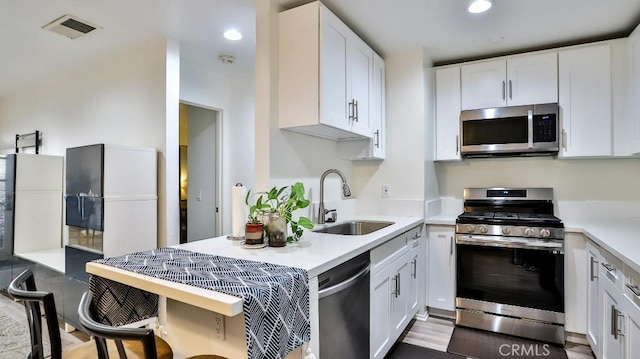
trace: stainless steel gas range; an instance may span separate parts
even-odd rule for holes
[[[564,294],[564,226],[559,218],[553,216],[553,188],[470,188],[464,190],[464,212],[456,219],[456,325],[471,327],[550,342],[565,344],[564,328],[565,319]]]

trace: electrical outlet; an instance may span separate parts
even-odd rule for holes
[[[382,196],[383,198],[387,198],[391,196],[391,191],[390,184],[383,184],[382,187]]]
[[[225,339],[224,317],[225,316],[219,313],[213,313],[214,315],[214,337],[217,339],[221,340],[225,340]]]
[[[200,190],[198,190],[197,195],[196,201],[197,199],[197,201],[201,201],[202,199],[202,191]]]

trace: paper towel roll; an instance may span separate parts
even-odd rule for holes
[[[232,189],[232,236],[237,238],[245,236],[245,225],[247,221],[245,198],[247,193],[246,189],[242,184],[238,183]]]

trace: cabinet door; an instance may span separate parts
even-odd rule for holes
[[[631,66],[632,84],[632,107],[633,115],[632,120],[633,132],[631,142],[631,152],[636,155],[640,154],[640,25],[630,37]]]
[[[420,284],[418,278],[421,278],[418,274],[420,268],[422,263],[421,248],[420,242],[417,240],[409,253],[410,286],[409,296],[408,313],[409,317],[411,317],[417,313],[419,309],[419,302]],[[413,244],[412,242],[409,243]]]
[[[429,226],[428,245],[428,306],[434,308],[450,311],[455,311],[455,248],[454,227],[435,227]]]
[[[325,7],[321,5],[321,59],[320,64],[321,82],[321,95],[320,102],[322,109],[320,122],[330,126],[345,130],[350,130],[351,125],[348,117],[348,96],[349,92],[348,65],[348,51],[349,39],[352,31]]]
[[[609,280],[603,274],[599,283],[601,290],[602,302],[601,310],[602,326],[601,359],[618,359],[623,358],[623,350],[625,337],[617,332],[616,328],[624,328],[624,318],[621,305],[621,301],[623,296],[619,289]],[[599,273],[604,274],[602,270]]]
[[[587,340],[596,356],[599,357],[601,331],[601,322],[600,307],[601,309],[599,290],[598,286],[599,278],[598,274],[600,262],[600,255],[598,249],[588,241],[586,246],[587,256],[587,297]]]
[[[640,358],[640,307],[637,306],[632,299],[627,298],[625,301],[626,326],[624,332],[626,339],[625,358],[632,359]]]
[[[559,155],[563,157],[602,156],[610,156],[612,151],[611,134],[612,129],[611,70],[611,50],[609,44],[605,44],[559,52],[559,98],[561,125],[562,145]]]
[[[395,288],[392,279],[395,275],[394,267],[389,265],[371,278],[370,295],[371,293],[370,318],[370,358],[383,358],[393,343],[392,335],[391,310],[392,300],[396,298],[394,293]]]
[[[460,67],[450,67],[450,68],[435,69],[436,93],[436,133],[435,140],[436,144],[435,153],[435,160],[460,160],[459,142],[461,101]]]
[[[517,57],[507,60],[507,81],[506,88],[507,106],[513,106],[547,103],[556,103],[558,100],[558,75],[557,54],[557,52]]]
[[[392,340],[395,341],[402,333],[409,321],[408,311],[410,292],[411,282],[409,264],[410,252],[406,252],[403,256],[396,260],[393,265],[395,270],[391,280],[394,287],[394,294],[392,297],[391,315],[392,333],[393,333]]]
[[[372,141],[372,157],[378,159],[384,159],[386,153],[385,149],[386,121],[385,110],[386,112],[385,88],[385,65],[383,59],[374,53],[373,56],[372,95],[370,107],[371,108],[370,117],[370,125],[373,136]]]
[[[350,95],[352,103],[351,106],[351,131],[360,134],[364,136],[371,137],[370,126],[370,101],[372,88],[373,60],[373,52],[371,48],[354,34],[352,34],[349,49],[349,55],[350,67],[347,73],[350,83],[351,88]]]
[[[461,106],[462,110],[476,109],[506,106],[506,60],[496,60],[461,66]]]

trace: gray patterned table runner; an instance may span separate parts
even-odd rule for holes
[[[242,298],[248,347],[248,358],[283,358],[294,349],[310,339],[309,306],[309,293],[307,272],[301,269],[265,263],[204,254],[173,248],[162,248],[122,256],[96,260],[95,262],[154,277],[213,290]],[[103,323],[111,325],[121,325],[152,317],[157,315],[158,296],[123,284],[92,275],[90,279],[90,289],[94,296],[94,302],[100,319]]]

